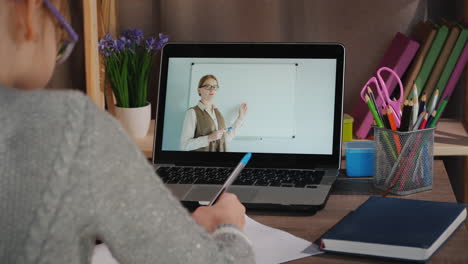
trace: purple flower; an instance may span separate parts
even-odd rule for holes
[[[99,51],[106,57],[117,54],[128,52],[134,54],[140,50],[144,50],[149,54],[155,53],[160,50],[164,44],[168,42],[170,36],[159,33],[159,42],[155,37],[151,37],[144,39],[142,31],[138,29],[130,29],[125,31],[124,31],[118,39],[113,39],[112,35],[108,34],[99,42]]]
[[[159,39],[160,39],[157,44],[156,47],[157,50],[161,50],[161,49],[165,43],[167,43],[169,39],[169,35],[164,35],[163,33],[159,33]]]
[[[134,43],[138,45],[140,45],[140,42],[144,39],[142,31],[139,29],[127,29],[129,30],[125,30],[122,34],[123,37],[129,40],[130,43]]]
[[[98,47],[99,47],[99,51],[106,57],[107,57],[114,54],[119,52],[114,39],[113,38],[110,34],[106,34],[105,38],[100,41]]]
[[[115,44],[116,50],[119,52],[124,52],[128,45],[126,40],[121,38],[122,39],[116,40],[115,39]]]
[[[147,52],[148,53],[149,53],[155,49],[156,47],[156,39],[154,37],[150,37],[145,40],[145,48]]]

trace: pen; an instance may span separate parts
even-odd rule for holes
[[[233,127],[231,126],[229,127],[225,129],[224,128],[224,132],[226,132],[233,129]]]
[[[214,197],[210,202],[208,205],[210,206],[217,202],[217,201],[222,194],[229,188],[239,175],[243,168],[246,166],[252,155],[249,151],[243,158],[242,158],[240,162],[234,170],[227,179],[220,190],[218,191]]]

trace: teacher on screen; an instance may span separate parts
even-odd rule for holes
[[[197,89],[198,93],[201,98],[197,105],[187,110],[186,113],[181,136],[181,149],[185,151],[199,151],[222,152],[226,152],[226,143],[232,140],[241,126],[247,113],[247,106],[244,102],[240,107],[238,117],[231,127],[227,126],[223,117],[213,102],[219,89],[219,84],[217,78],[213,75],[206,75],[201,78]]]

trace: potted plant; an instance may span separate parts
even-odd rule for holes
[[[130,29],[123,32],[119,38],[115,39],[108,33],[99,43],[99,50],[103,55],[106,74],[112,88],[116,101],[115,115],[132,138],[140,138],[146,136],[148,131],[151,119],[151,105],[147,100],[147,90],[154,57],[168,40],[168,35],[159,34],[159,41],[154,37],[144,38],[142,31],[138,29]]]

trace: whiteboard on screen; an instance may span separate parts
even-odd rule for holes
[[[234,123],[238,115],[240,105],[245,102],[248,106],[248,111],[243,126],[237,134],[236,139],[255,138],[261,139],[268,138],[295,138],[295,120],[294,107],[297,64],[292,63],[276,64],[263,64],[213,63],[192,63],[188,108],[196,105],[200,99],[197,90],[199,80],[205,75],[211,74],[217,77],[220,87],[213,102],[221,112],[228,126]]]

